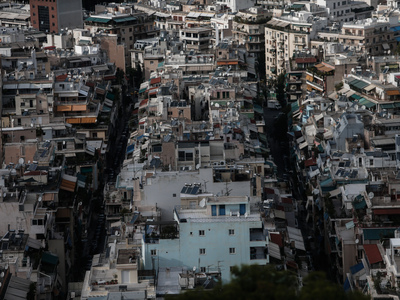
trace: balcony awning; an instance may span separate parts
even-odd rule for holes
[[[366,107],[366,108],[370,108],[376,106],[376,104],[375,103],[368,100],[364,98],[360,98],[362,99],[359,99],[359,105],[362,105]]]
[[[400,91],[398,90],[390,90],[385,93],[390,96],[395,95],[400,95]]]
[[[370,84],[370,85],[364,88],[364,90],[368,92],[374,89],[375,87],[376,89],[376,86],[372,84]]]
[[[51,254],[53,253],[48,252],[44,252],[42,255],[42,262],[53,265],[57,265],[59,261],[59,260],[58,256]]]
[[[85,22],[92,22],[103,23],[107,23],[111,21],[111,19],[100,18],[94,17],[90,17],[86,19]]]
[[[389,50],[390,48],[388,44],[387,43],[383,43],[382,46],[384,50]]]
[[[388,104],[382,104],[380,105],[382,109],[390,109],[394,108],[394,104],[392,103]]]
[[[400,214],[400,208],[387,208],[385,209],[373,209],[373,214],[376,215],[396,215]]]

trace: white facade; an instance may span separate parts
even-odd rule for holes
[[[220,198],[209,198],[204,208],[199,207],[191,209],[179,208],[175,209],[175,217],[179,227],[179,237],[175,239],[161,239],[145,238],[142,251],[145,269],[153,269],[173,267],[186,267],[191,270],[195,268],[198,272],[215,271],[221,271],[222,281],[230,281],[231,267],[243,264],[254,264],[265,265],[269,261],[266,249],[268,242],[265,237],[262,227],[262,222],[258,212],[250,213],[250,204],[245,197],[234,197],[233,201],[227,197]]]

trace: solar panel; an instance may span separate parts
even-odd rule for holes
[[[192,190],[193,188],[192,187],[188,187],[187,190],[186,194],[187,193],[188,194],[192,194]]]
[[[353,170],[350,176],[350,178],[356,178],[358,174],[358,170]]]
[[[191,194],[196,195],[198,193],[199,189],[199,188],[200,187],[197,186],[193,187]]]
[[[43,144],[43,148],[48,148],[50,146],[50,142],[46,142]]]
[[[350,167],[350,161],[348,161],[345,163],[345,167]]]
[[[40,157],[44,157],[46,155],[48,151],[46,150],[45,150],[41,153]]]
[[[35,171],[37,168],[37,164],[31,164],[28,169],[30,171]]]
[[[336,176],[340,176],[341,172],[341,170],[338,170],[335,175]]]
[[[184,193],[182,194],[186,193],[187,189],[187,187],[186,186],[182,188],[181,193]]]
[[[340,162],[339,165],[339,167],[344,167],[345,165],[345,163],[344,162]]]
[[[8,248],[8,242],[3,242],[2,245],[2,250],[7,250]]]

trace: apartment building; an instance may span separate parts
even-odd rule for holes
[[[59,33],[62,29],[83,28],[83,20],[82,1],[78,0],[65,1],[59,0],[48,1],[40,0],[31,0],[30,5],[31,21],[33,28],[37,29],[43,32],[50,33]]]
[[[385,18],[375,19],[367,19],[344,23],[338,36],[338,41],[347,46],[352,50],[373,55],[379,55],[392,53],[396,47],[397,43],[394,37],[394,32],[390,28],[390,23]]]
[[[274,77],[286,71],[290,71],[290,66],[289,62],[295,52],[310,48],[310,41],[315,35],[319,28],[321,28],[327,25],[327,19],[325,18],[313,17],[311,13],[303,12],[297,12],[287,17],[273,18],[267,23],[265,30],[265,42],[266,64],[266,71],[267,77]]]
[[[205,272],[207,268],[221,272],[222,281],[229,281],[232,266],[244,264],[256,264],[265,265],[269,261],[267,250],[268,241],[265,237],[259,212],[254,211],[248,197],[244,196],[240,197],[223,196],[205,198],[199,205],[191,206],[177,206],[174,210],[174,222],[167,223],[148,222],[145,228],[152,228],[151,234],[146,234],[144,238],[143,255],[145,269],[181,266],[191,268],[195,267],[201,272]],[[167,235],[167,230],[174,234]]]

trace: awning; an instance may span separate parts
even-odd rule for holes
[[[111,19],[100,18],[94,17],[90,17],[86,19],[85,22],[92,22],[103,23],[107,23],[111,21]]]
[[[42,262],[49,264],[56,265],[58,264],[59,260],[58,256],[51,254],[53,253],[48,252],[44,252],[42,255]]]
[[[400,214],[400,208],[389,208],[383,209],[383,208],[381,209],[373,209],[374,216],[375,215],[395,215]]]
[[[390,96],[395,95],[400,95],[400,91],[398,90],[390,90],[385,93]]]
[[[376,88],[376,86],[372,84],[368,86],[363,89],[368,92],[369,91],[370,91],[375,88]]]
[[[134,144],[130,145],[127,147],[127,154],[133,153],[134,149]]]
[[[42,243],[38,240],[28,237],[28,239],[26,245],[27,246],[31,248],[39,250],[42,246]]]
[[[374,264],[382,261],[382,257],[377,244],[365,244],[364,247],[365,252],[368,260],[370,264]]]
[[[392,103],[388,104],[382,104],[380,105],[382,109],[390,109],[394,108],[394,104]]]
[[[359,105],[365,106],[366,108],[370,108],[376,106],[376,103],[374,103],[364,98],[361,98],[359,101]]]
[[[350,98],[357,99],[361,99],[362,97],[356,94],[354,94],[350,96]]]
[[[390,48],[388,44],[387,43],[383,43],[382,46],[384,50],[389,50]]]
[[[116,19],[112,19],[117,23],[119,23],[132,21],[137,20],[137,18],[133,16],[128,16],[130,17],[125,17]]]
[[[369,85],[370,84],[361,80],[358,80],[358,81],[354,83],[352,82],[351,81],[350,85],[354,86],[354,87],[359,89],[363,89]]]
[[[300,150],[301,149],[303,149],[309,145],[307,144],[309,143],[305,142],[299,145]]]

